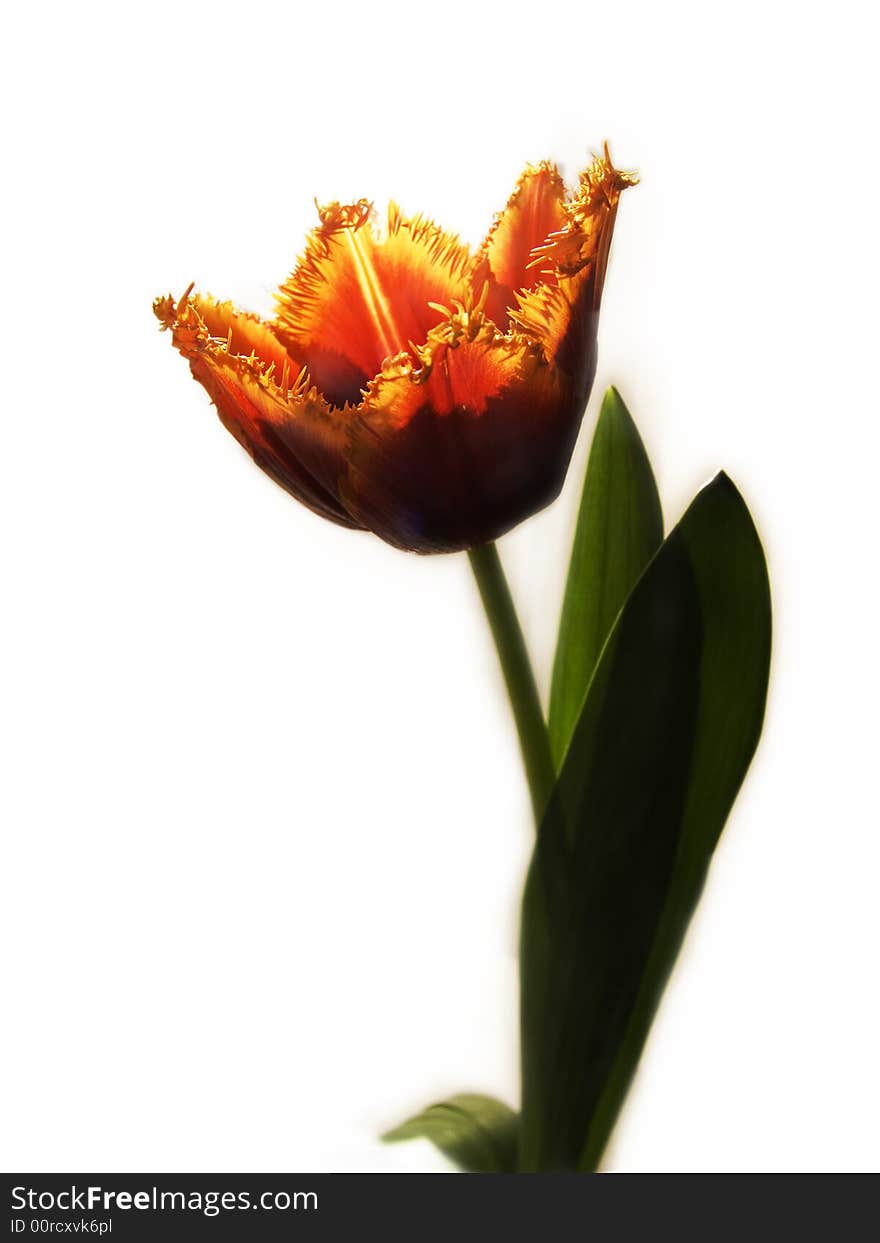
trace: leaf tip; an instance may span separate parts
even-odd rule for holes
[[[600,412],[600,417],[605,414],[614,412],[619,413],[631,418],[627,407],[619,391],[616,386],[610,385],[606,390],[604,394]]]

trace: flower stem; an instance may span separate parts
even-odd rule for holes
[[[546,724],[524,638],[496,545],[489,543],[473,549],[468,554],[499,657],[517,729],[536,822],[539,826],[553,786],[555,775]]]

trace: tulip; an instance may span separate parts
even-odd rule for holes
[[[520,919],[521,1109],[473,1091],[434,1102],[385,1134],[387,1141],[428,1138],[463,1169],[482,1172],[594,1171],[598,1167],[705,880],[716,844],[761,732],[769,669],[771,610],[766,565],[757,532],[742,498],[723,472],[704,488],[666,539],[654,475],[634,422],[615,389],[606,394],[591,451],[563,602],[548,713],[544,707],[495,539],[555,499],[563,483],[596,370],[598,318],[620,194],[635,178],[614,168],[606,146],[569,193],[552,163],[528,166],[476,252],[420,215],[407,219],[393,204],[380,231],[369,201],[319,207],[319,220],[268,321],[192,291],[156,300],[154,311],[216,406],[221,420],[267,474],[316,514],[418,554],[467,551],[497,651],[522,754],[536,833]]]
[[[366,529],[401,549],[427,554],[471,549],[493,540],[555,499],[561,488],[595,373],[598,316],[619,195],[635,178],[614,168],[606,146],[569,193],[552,163],[528,166],[477,252],[421,216],[405,217],[393,203],[381,231],[368,201],[319,207],[319,221],[295,270],[278,292],[275,318],[266,321],[189,288],[179,300],[159,298],[153,310],[215,405],[223,423],[269,476],[314,512],[348,528]]]

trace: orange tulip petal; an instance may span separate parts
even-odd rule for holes
[[[372,384],[355,420],[349,457],[349,474],[341,486],[346,507],[366,526],[395,546],[422,553],[454,551],[491,540],[551,501],[561,488],[580,417],[564,381],[536,344],[520,334],[502,335],[479,309],[462,310],[433,331],[416,364],[405,354],[390,362]]]
[[[554,163],[544,162],[536,166],[526,166],[505,208],[497,217],[479,252],[487,267],[491,284],[486,313],[500,326],[506,329],[509,322],[509,310],[516,305],[515,294],[520,290],[533,288],[542,278],[540,267],[533,265],[533,251],[565,225],[565,185]]]
[[[320,224],[310,235],[303,258],[278,294],[276,319],[269,323],[197,294],[157,300],[156,313],[216,405],[221,419],[267,474],[316,512],[348,527],[365,527],[400,548],[429,553],[467,549],[495,538],[554,499],[562,484],[595,371],[598,315],[619,195],[635,179],[613,168],[606,145],[569,197],[553,164],[527,168],[475,257],[460,241],[421,216],[406,220],[392,204],[385,233],[375,231],[368,201],[319,208]]]
[[[595,341],[600,304],[619,198],[622,190],[636,182],[634,175],[614,169],[607,147],[581,175],[577,191],[565,206],[566,224],[534,249],[532,264],[548,274],[534,289],[517,294],[517,307],[509,313],[512,321],[531,337],[541,343],[546,353],[574,382],[575,390],[586,401],[595,366]]]
[[[176,304],[171,297],[158,299],[153,309],[182,355],[189,361],[191,372],[209,393],[224,425],[259,465],[277,483],[318,514],[344,526],[358,527],[339,500],[338,479],[344,469],[343,454],[347,436],[347,421],[342,412],[331,409],[296,366],[267,325],[254,316],[239,312],[230,304],[187,292]]]
[[[275,331],[284,345],[307,365],[315,385],[335,404],[358,400],[386,359],[426,340],[429,331],[444,317],[444,308],[467,296],[472,259],[465,245],[420,215],[407,220],[393,204],[389,207],[386,234],[380,238],[372,227],[370,204],[365,199],[347,207],[334,203],[319,209],[321,223],[310,236],[304,257],[279,293]]]

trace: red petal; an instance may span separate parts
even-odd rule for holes
[[[260,466],[279,485],[319,515],[351,528],[358,526],[339,501],[338,478],[344,468],[343,453],[347,437],[347,420],[341,412],[332,410],[302,376],[269,327],[257,318],[206,297],[185,295],[176,305],[170,297],[158,300],[154,309],[182,355],[189,360],[191,372],[215,402],[221,421]]]
[[[349,457],[349,473],[341,488],[347,508],[365,525],[393,545],[420,553],[456,551],[491,540],[554,499],[562,485],[580,418],[564,382],[533,342],[518,334],[503,336],[476,311],[456,316],[432,333],[419,371],[404,357],[387,367],[370,388],[355,425]]]
[[[534,258],[545,273],[543,282],[517,296],[518,307],[509,313],[514,323],[542,346],[547,357],[553,359],[561,371],[571,378],[577,399],[586,403],[595,367],[595,347],[599,310],[620,193],[636,179],[613,168],[606,145],[604,156],[596,158],[591,166],[581,174],[578,189],[566,206],[566,224],[535,249]]]
[[[370,224],[370,205],[364,200],[347,207],[335,203],[321,209],[321,225],[311,234],[303,260],[279,292],[276,331],[283,343],[306,364],[317,387],[335,404],[359,400],[369,381],[378,373],[385,359],[426,340],[429,330],[444,317],[444,308],[467,298],[472,260],[467,248],[453,235],[447,234],[422,217],[404,218],[393,204],[389,209],[386,237],[378,237]],[[430,307],[431,302],[442,304],[440,309]]]
[[[491,283],[486,312],[502,328],[508,327],[508,310],[516,305],[515,294],[520,290],[532,288],[542,280],[541,265],[534,265],[534,249],[545,243],[550,235],[564,226],[566,217],[564,209],[565,186],[554,163],[543,162],[536,166],[526,166],[505,208],[498,216],[479,252]]]

